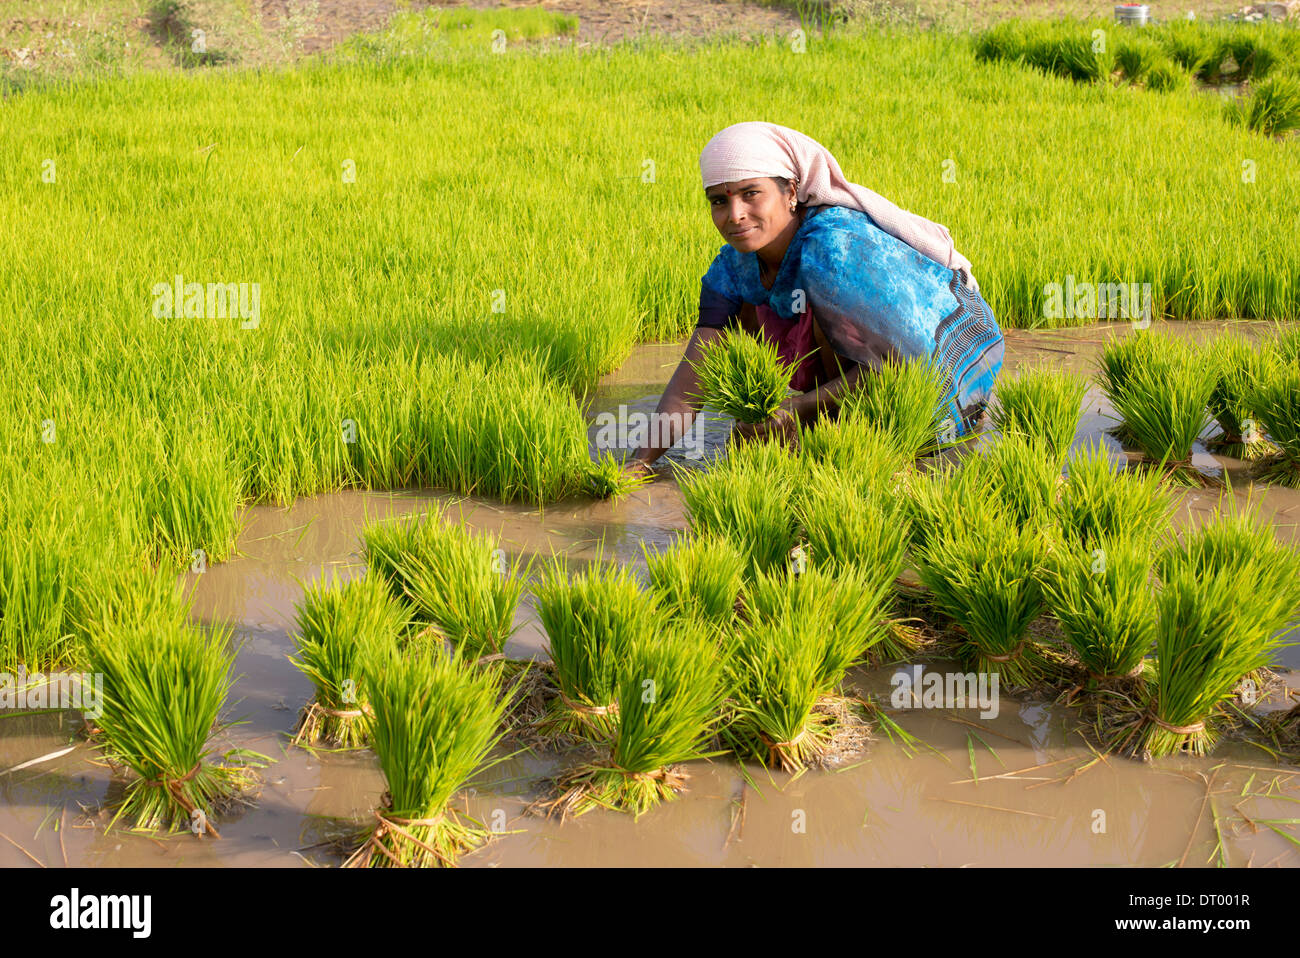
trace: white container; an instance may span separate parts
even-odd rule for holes
[[[1149,6],[1144,4],[1120,4],[1114,6],[1114,14],[1116,22],[1130,25],[1143,26],[1147,24],[1149,17]]]

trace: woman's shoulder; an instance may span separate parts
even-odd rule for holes
[[[818,235],[834,232],[873,233],[880,231],[867,213],[853,208],[841,206],[817,206],[808,208],[803,228],[806,240]]]
[[[726,297],[736,299],[744,289],[741,280],[741,254],[729,244],[724,244],[716,255],[702,279],[703,285]]]

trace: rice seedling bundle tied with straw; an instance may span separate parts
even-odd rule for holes
[[[392,596],[388,586],[377,574],[341,585],[324,582],[307,588],[297,610],[297,657],[290,660],[314,682],[315,697],[303,711],[293,739],[295,744],[313,745],[317,743],[344,748],[366,745],[371,708],[364,682],[366,656],[398,648],[400,636],[409,623],[409,610]]]
[[[1110,339],[1103,349],[1099,382],[1121,417],[1127,433],[1148,462],[1159,466],[1164,476],[1185,484],[1206,484],[1206,477],[1191,466],[1192,446],[1208,422],[1207,408],[1216,380],[1215,366],[1200,361],[1183,342],[1139,331],[1125,340]]]
[[[1216,370],[1216,381],[1207,404],[1209,412],[1219,428],[1219,434],[1206,441],[1207,448],[1216,453],[1244,460],[1257,459],[1275,449],[1263,436],[1258,417],[1251,408],[1261,371],[1260,355],[1245,340],[1237,336],[1226,335],[1215,340],[1211,347],[1211,356]]]
[[[116,763],[130,767],[138,777],[129,782],[112,822],[127,818],[140,830],[186,828],[220,837],[211,819],[222,807],[240,802],[255,780],[254,768],[269,761],[265,755],[238,749],[226,752],[223,765],[209,761],[209,740],[232,683],[233,652],[229,651],[230,630],[201,631],[193,627],[161,618],[154,621],[127,621],[104,628],[88,641],[89,671],[103,675],[102,715],[96,720],[108,755]]]
[[[875,425],[889,435],[900,453],[909,461],[934,451],[955,438],[957,428],[944,403],[944,373],[933,363],[926,360],[886,360],[877,369],[864,369],[855,386],[840,397],[840,418],[849,421],[860,419]]]
[[[725,539],[706,535],[679,540],[667,551],[656,553],[643,547],[651,589],[658,599],[661,607],[670,615],[690,617],[718,628],[727,628],[734,623],[737,603],[743,582],[745,559],[738,550]]]
[[[1222,709],[1243,677],[1269,664],[1273,652],[1285,642],[1279,635],[1300,605],[1300,555],[1276,542],[1271,528],[1248,515],[1217,516],[1215,521],[1165,550],[1158,567],[1161,586],[1157,598],[1157,678],[1151,693],[1139,704],[1140,712],[1113,734],[1118,745],[1146,757],[1158,757],[1184,750],[1202,756],[1214,746]]]
[[[1128,536],[1138,541],[1158,545],[1169,535],[1174,504],[1168,487],[1155,472],[1117,468],[1104,446],[1093,444],[1075,454],[1070,460],[1067,477],[1055,506],[1055,519],[1066,544],[1084,545],[1103,537]]]
[[[617,680],[619,663],[623,661],[632,642],[653,632],[657,613],[654,596],[643,591],[631,570],[614,563],[596,562],[587,569],[570,575],[565,560],[557,558],[545,569],[534,593],[538,617],[545,629],[559,693],[551,703],[542,726],[554,733],[566,733],[598,741],[610,740],[618,724]]]
[[[500,739],[500,722],[513,693],[499,689],[499,671],[478,669],[470,662],[434,647],[371,657],[366,679],[373,707],[372,744],[388,787],[381,807],[375,811],[376,827],[344,867],[418,867],[455,865],[459,856],[485,842],[491,835],[481,824],[451,808],[450,801],[480,766]]]
[[[1266,355],[1250,393],[1250,404],[1277,451],[1258,460],[1254,473],[1259,478],[1294,488],[1300,488],[1300,359],[1288,359],[1280,346],[1275,343]]]
[[[597,807],[628,811],[637,818],[662,801],[669,800],[685,787],[686,775],[679,765],[721,753],[705,751],[725,693],[723,666],[716,641],[698,620],[677,620],[664,633],[633,638],[621,663],[617,689],[618,723],[607,758],[583,764],[560,777],[561,797],[543,806],[562,817],[581,814]]]
[[[1043,441],[1055,456],[1058,466],[1064,463],[1077,431],[1082,412],[1082,404],[1088,384],[1080,377],[1046,368],[1023,370],[1015,379],[1003,378],[996,387],[997,403],[991,415],[993,425],[1003,434],[1017,433],[1026,437]]]
[[[444,510],[435,510],[416,519],[369,526],[364,532],[367,564],[375,575],[385,577],[394,593],[410,604],[416,620],[451,643],[457,654],[474,660],[501,655],[505,643],[515,630],[514,617],[525,579],[518,560],[510,567],[496,538],[472,533],[462,525],[444,522]]]
[[[765,421],[773,415],[787,394],[790,381],[797,364],[782,361],[774,344],[739,330],[728,330],[718,339],[702,347],[700,357],[691,363],[698,377],[698,391],[693,398],[713,406],[720,413],[743,423],[755,424]]]

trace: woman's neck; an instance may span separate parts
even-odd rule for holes
[[[756,253],[759,263],[760,281],[766,290],[771,288],[790,244],[803,222],[807,208],[800,207],[792,217],[789,223],[773,241]]]

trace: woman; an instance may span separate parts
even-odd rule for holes
[[[764,424],[734,427],[738,437],[794,436],[797,423],[837,412],[839,395],[887,358],[932,358],[946,376],[945,412],[956,437],[975,429],[1002,364],[1004,343],[992,312],[979,293],[968,261],[955,250],[947,228],[905,211],[870,190],[847,181],[830,151],[800,132],[768,122],[744,122],[726,128],[706,144],[699,162],[714,223],[726,242],[702,279],[699,322],[656,410],[685,430],[701,407],[689,397],[699,388],[692,364],[703,346],[736,326],[774,341],[786,360],[812,354],[795,369],[790,386],[796,390]],[[647,475],[668,447],[639,448],[624,467],[631,475]]]

